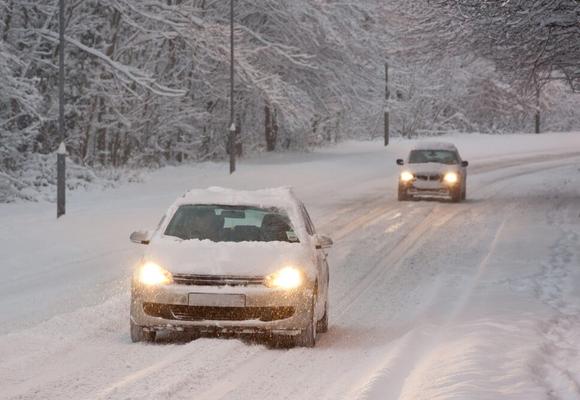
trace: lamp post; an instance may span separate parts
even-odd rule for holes
[[[384,146],[388,146],[389,142],[390,119],[389,108],[390,91],[389,86],[389,69],[388,62],[385,62],[385,96],[384,119]]]
[[[236,169],[236,127],[235,122],[234,99],[234,0],[230,0],[230,112],[229,137],[228,143],[229,145],[229,160],[230,174],[234,173]]]
[[[66,194],[65,187],[65,180],[66,148],[64,143],[66,136],[64,122],[64,46],[65,48],[64,33],[65,28],[64,25],[64,9],[65,7],[64,0],[59,0],[59,90],[59,131],[61,143],[60,143],[57,154],[57,218],[65,214],[65,198]]]
[[[66,148],[64,142],[61,143],[57,151],[57,218],[65,214],[65,191],[66,157]]]
[[[541,132],[541,87],[540,83],[536,83],[536,103],[535,124],[535,133],[538,134]]]

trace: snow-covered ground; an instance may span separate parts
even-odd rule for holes
[[[466,135],[445,138],[455,143],[469,163],[468,201],[460,204],[432,201],[396,202],[395,195],[397,169],[394,159],[404,156],[413,141],[394,141],[386,150],[379,142],[349,143],[307,154],[274,154],[243,161],[234,176],[228,176],[225,163],[163,169],[150,175],[146,181],[114,190],[71,193],[66,217],[56,221],[54,203],[24,203],[0,205],[0,399],[411,399],[580,399],[580,137],[580,133],[500,136]],[[128,332],[128,277],[141,249],[127,240],[131,230],[153,227],[174,198],[191,188],[217,185],[250,189],[291,184],[312,213],[319,230],[336,239],[331,255],[331,327],[314,349],[273,350],[261,343],[219,339],[168,340],[152,345],[130,343]]]

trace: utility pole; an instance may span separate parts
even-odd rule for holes
[[[385,62],[385,96],[384,119],[384,146],[388,146],[389,142],[389,128],[390,130],[389,122],[390,124],[389,105],[390,92],[389,85],[389,69],[388,62]]]
[[[66,157],[66,152],[65,141],[66,135],[65,131],[64,110],[64,49],[65,45],[64,34],[65,27],[64,26],[64,12],[65,4],[64,0],[59,0],[59,132],[61,141],[57,153],[57,218],[58,218],[65,214],[65,199],[66,193],[65,189]]]
[[[234,173],[236,169],[236,132],[234,104],[234,0],[230,0],[230,113],[229,144],[229,158],[230,174]]]
[[[536,83],[536,103],[535,124],[535,134],[539,134],[541,130],[541,108],[540,110],[541,104],[540,100],[541,92],[541,87],[539,83]]]

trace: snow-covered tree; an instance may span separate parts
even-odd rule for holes
[[[555,129],[580,125],[579,118],[564,105],[576,98],[565,93],[564,86],[547,80],[555,77],[577,85],[578,44],[572,15],[578,2],[571,0],[537,0],[526,9],[523,0],[509,0],[500,11],[498,2],[373,0],[346,3],[338,0],[236,1],[235,32],[235,86],[236,118],[241,129],[239,140],[244,151],[302,149],[351,137],[367,138],[382,134],[385,61],[391,66],[392,133],[401,135],[436,134],[451,131],[495,131],[528,129],[535,110],[551,111],[544,121]],[[218,159],[226,156],[229,119],[229,1],[190,0],[105,0],[97,2],[66,1],[66,142],[72,161],[87,168],[130,166],[153,166],[190,160]],[[58,129],[58,0],[23,1],[0,0],[0,177],[13,188],[25,186],[23,171],[34,170],[35,157],[53,153],[60,141]],[[531,77],[545,90],[539,101],[532,85],[522,85],[520,77]],[[527,23],[541,23],[530,35],[523,35]],[[561,112],[562,123],[554,124]]]

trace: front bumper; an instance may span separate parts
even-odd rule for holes
[[[407,183],[401,182],[399,183],[407,190],[407,194],[413,196],[419,196],[434,197],[447,198],[452,197],[453,191],[457,190],[458,184],[449,185],[443,182],[437,181],[423,181],[415,180]]]
[[[273,289],[260,285],[211,287],[173,284],[151,287],[146,287],[134,282],[132,290],[131,317],[134,324],[141,326],[146,330],[159,331],[188,331],[218,333],[260,333],[294,335],[299,334],[311,320],[313,288],[308,286],[292,291]],[[226,297],[235,296],[243,296],[245,300],[244,304],[235,306],[228,304],[223,306],[218,303],[210,305],[212,306],[196,304],[190,300],[190,294],[208,294],[219,299],[221,294]]]

